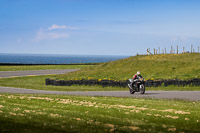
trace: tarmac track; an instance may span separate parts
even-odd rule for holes
[[[75,91],[71,92],[63,91],[50,91],[42,90],[24,89],[20,88],[4,87],[0,87],[0,93],[6,93],[25,94],[51,94],[64,95],[68,95],[87,96],[98,96],[117,97],[121,97],[140,98],[148,98],[167,99],[177,99],[195,101],[200,101],[200,91],[146,91],[145,94],[136,93],[134,94],[130,94],[127,88],[127,91]]]
[[[150,98],[169,99],[181,99],[195,101],[200,101],[200,91],[149,91],[147,90],[143,95],[139,93],[136,93],[131,95],[128,90],[128,88],[127,87],[127,91],[75,91],[71,92],[63,91],[52,91],[40,90],[24,89],[20,88],[4,87],[0,87],[0,93],[8,93],[27,94],[51,94],[68,95],[72,95],[91,96],[100,96],[123,97],[127,97],[136,98],[134,97],[141,98]],[[24,71],[6,71],[0,72],[0,78],[17,77],[27,76],[34,75],[40,75],[57,74],[61,74],[70,72],[78,70],[79,69],[63,69],[61,70],[44,70]]]
[[[0,71],[0,78],[16,77],[30,76],[35,75],[41,75],[56,74],[62,74],[70,72],[76,71],[79,69],[56,69],[52,70],[39,70],[23,71]]]

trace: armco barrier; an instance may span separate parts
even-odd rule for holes
[[[45,85],[63,86],[80,85],[100,85],[104,87],[110,86],[117,87],[126,87],[128,82],[128,80],[126,81],[122,81],[104,80],[100,80],[102,81],[96,80],[60,80],[46,79]],[[196,79],[186,80],[177,80],[179,79],[171,80],[149,80],[145,81],[145,86],[150,87],[158,87],[163,85],[164,86],[168,86],[172,85],[177,86],[200,86],[200,79],[194,78]]]

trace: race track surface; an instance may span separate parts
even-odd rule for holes
[[[56,74],[62,74],[78,70],[79,69],[57,69],[53,70],[39,70],[23,71],[4,71],[0,72],[0,78],[16,77],[28,76],[33,75],[41,75]]]
[[[169,99],[181,99],[195,101],[200,101],[200,91],[146,91],[145,94],[136,93],[134,94],[130,94],[128,90],[126,91],[75,91],[71,92],[61,91],[50,91],[40,90],[24,89],[18,88],[4,87],[0,87],[0,93],[8,93],[27,94],[49,94],[68,95],[72,95],[91,96],[105,96],[118,97],[122,97],[141,98],[150,98]]]
[[[103,96],[122,97],[127,97],[136,98],[134,97],[141,98],[150,98],[169,99],[180,99],[196,101],[200,101],[200,91],[146,91],[143,95],[139,93],[131,94],[129,92],[127,88],[127,91],[87,91],[89,92],[83,91],[75,91],[71,92],[63,91],[50,91],[40,90],[24,89],[20,88],[4,87],[0,87],[0,93],[8,93],[27,94],[51,94],[68,95],[72,95],[91,96]],[[62,69],[60,70],[43,70],[23,71],[6,71],[0,72],[0,78],[17,77],[27,76],[34,75],[40,75],[57,74],[61,74],[70,72],[78,70],[79,69]]]

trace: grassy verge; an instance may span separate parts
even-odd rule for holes
[[[1,78],[0,81],[0,86],[14,87],[19,88],[23,88],[40,90],[44,90],[59,91],[120,91],[118,90],[124,91],[128,91],[128,88],[112,87],[107,87],[103,88],[102,86],[65,86],[46,86],[45,83],[45,79],[55,77],[52,75],[46,75],[42,76],[34,76],[24,77],[6,78]],[[176,90],[185,91],[200,91],[200,87],[192,87],[188,86],[184,87],[171,86],[167,87],[161,86],[163,87],[150,87],[146,88],[147,92],[149,90],[159,90],[172,91]]]
[[[98,97],[68,96],[44,95],[20,95],[0,94],[0,132],[35,132],[33,133],[42,132],[114,132],[180,132],[200,132],[200,102],[195,102],[172,100],[135,99],[131,98]]]
[[[53,75],[45,75],[41,76],[32,76],[24,77],[6,78],[1,78],[0,81],[0,86],[14,87],[21,88],[34,89],[39,90],[43,90],[60,91],[106,91],[123,90],[127,90],[127,88],[120,88],[108,87],[104,88],[100,86],[50,86],[52,85],[46,86],[45,83],[45,79],[53,77]]]
[[[69,69],[84,68],[90,66],[94,66],[92,65],[0,65],[0,71],[17,71],[32,70],[42,70],[57,69]]]
[[[124,80],[132,77],[137,71],[141,71],[141,73],[145,79],[178,79],[185,80],[195,78],[200,78],[200,54],[168,54],[166,55],[163,54],[159,55],[152,55],[148,56],[144,55],[140,56],[136,56],[123,59],[111,62],[108,62],[97,65],[91,68],[85,68],[79,71],[62,75],[59,75],[54,78],[63,79],[89,79],[87,78],[94,79],[104,79],[104,78],[116,80]]]

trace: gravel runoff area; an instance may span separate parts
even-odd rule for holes
[[[57,69],[53,70],[39,70],[23,71],[4,71],[0,72],[0,78],[16,77],[19,77],[33,75],[41,75],[56,74],[62,74],[78,70],[79,69]]]
[[[130,94],[128,90],[126,91],[75,91],[71,92],[61,91],[52,91],[40,90],[24,89],[20,88],[4,87],[0,87],[0,93],[7,93],[26,94],[52,94],[67,95],[71,95],[90,96],[103,96],[122,97],[127,97],[136,98],[134,97],[141,98],[150,98],[169,99],[181,99],[195,101],[200,101],[200,91],[146,91],[145,94],[136,93],[134,94]]]

